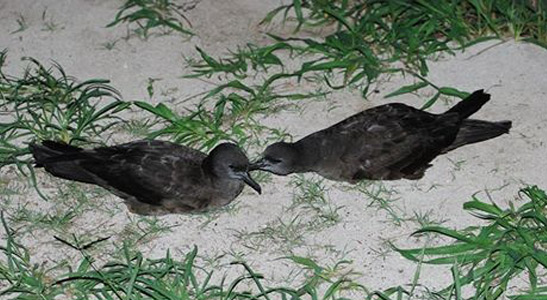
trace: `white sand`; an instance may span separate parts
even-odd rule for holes
[[[25,66],[19,59],[24,56],[34,57],[45,64],[55,60],[70,74],[79,79],[106,78],[121,92],[125,100],[146,100],[156,103],[163,101],[175,102],[215,87],[202,81],[180,79],[181,75],[188,73],[181,55],[197,58],[196,45],[215,56],[249,42],[261,44],[266,39],[257,25],[266,12],[277,6],[277,1],[225,1],[203,0],[187,14],[197,35],[189,40],[175,34],[142,41],[136,38],[118,41],[113,50],[106,50],[102,44],[120,39],[126,32],[126,25],[105,28],[123,1],[90,0],[84,1],[21,1],[0,1],[0,48],[8,48],[8,65],[4,68],[7,74],[20,73]],[[531,44],[495,41],[477,45],[455,56],[445,55],[439,61],[430,63],[429,79],[440,86],[449,86],[468,91],[484,88],[492,95],[492,100],[475,117],[491,120],[513,120],[512,133],[487,142],[462,148],[437,159],[421,181],[383,182],[385,189],[396,191],[392,205],[400,216],[412,217],[414,212],[429,213],[432,220],[447,220],[443,225],[463,228],[478,222],[461,208],[475,192],[486,201],[486,190],[501,206],[512,200],[524,184],[535,184],[547,189],[545,144],[547,137],[547,51]],[[364,194],[347,190],[348,185],[324,181],[330,205],[338,210],[342,220],[334,226],[307,231],[296,225],[296,236],[302,235],[301,243],[291,244],[256,234],[288,223],[299,215],[295,222],[307,222],[316,215],[302,207],[289,211],[295,188],[289,184],[296,176],[272,178],[271,182],[263,184],[264,195],[258,196],[248,188],[227,211],[218,212],[206,226],[207,216],[170,215],[158,218],[160,223],[177,226],[168,231],[139,243],[138,248],[150,257],[162,257],[168,248],[179,259],[196,244],[203,258],[219,257],[217,262],[230,272],[240,272],[224,265],[237,258],[243,258],[256,270],[278,282],[292,282],[296,266],[288,261],[275,259],[286,255],[288,248],[298,255],[314,257],[324,266],[342,259],[352,260],[348,268],[360,273],[353,278],[373,290],[410,282],[417,267],[389,249],[385,240],[404,247],[421,247],[428,238],[408,236],[420,226],[410,220],[397,227],[384,210],[379,210]],[[130,214],[118,198],[108,195],[96,200],[100,208],[88,210],[63,232],[34,229],[24,235],[23,242],[30,249],[35,263],[49,265],[61,261],[79,259],[80,255],[54,240],[53,235],[87,234],[90,239],[113,235],[111,239],[92,251],[95,256],[106,259],[128,234],[128,229],[141,218]],[[304,101],[299,112],[282,112],[263,120],[264,124],[286,130],[297,139],[334,123],[363,109],[389,101],[397,101],[419,106],[431,95],[421,91],[419,96],[408,95],[386,100],[383,96],[409,82],[410,78],[392,77],[389,81],[378,85],[379,92],[365,102],[356,90],[337,91],[325,101]],[[23,196],[11,198],[6,212],[26,202],[29,210],[55,209],[56,204],[42,201],[31,188]],[[423,268],[420,282],[430,287],[441,287],[449,281],[449,267],[428,267]],[[40,182],[51,196],[61,183],[40,171]],[[149,99],[146,90],[148,78],[161,78],[154,84],[155,90],[167,92]],[[46,19],[60,25],[57,31],[45,31],[41,13],[47,8]],[[18,33],[9,34],[18,28],[16,21],[20,13],[30,28]],[[0,180],[10,180],[15,176],[3,168]],[[440,100],[432,110],[441,111],[447,108]],[[186,104],[172,105],[182,113]],[[113,136],[113,142],[126,138]],[[75,203],[74,197],[68,197],[68,203]],[[378,251],[387,251],[385,256],[378,255]],[[145,117],[146,112],[131,117]]]

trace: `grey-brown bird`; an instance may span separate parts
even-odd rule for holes
[[[208,155],[195,149],[164,141],[137,141],[115,146],[90,149],[84,149],[52,141],[44,141],[41,145],[32,143],[30,147],[37,167],[44,167],[46,171],[60,178],[98,185],[123,198],[131,211],[138,214],[153,215],[199,211],[214,207],[224,206],[236,198],[242,191],[245,183],[260,194],[262,188],[249,175],[249,160],[240,148],[234,144],[224,143],[217,146]]]
[[[368,109],[327,128],[309,135],[294,143],[278,142],[267,147],[259,161],[251,165],[252,170],[258,169],[271,172],[278,175],[307,172],[315,172],[328,179],[353,183],[366,179],[373,180],[417,179],[422,178],[431,161],[437,156],[465,145],[484,141],[509,132],[512,125],[511,121],[492,122],[468,118],[490,100],[490,95],[479,89],[443,114],[433,114],[399,103],[387,104]]]

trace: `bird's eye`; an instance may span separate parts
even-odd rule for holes
[[[277,164],[282,162],[282,160],[276,158],[270,157],[266,157],[264,158],[272,163]]]
[[[241,168],[240,166],[233,165],[231,164],[227,166],[232,170],[238,172],[236,171],[240,171],[245,168]]]

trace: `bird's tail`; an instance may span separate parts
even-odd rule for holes
[[[84,158],[83,149],[62,143],[51,141],[45,141],[41,144],[30,144],[29,147],[35,160],[35,167],[44,167],[46,171],[58,177],[88,183],[96,183],[92,176],[80,166],[79,162]]]
[[[58,142],[46,140],[47,141],[43,141],[41,145],[37,144],[30,144],[29,147],[32,153],[35,160],[35,167],[44,167],[44,165],[60,160],[66,160],[62,159],[64,155],[78,153],[82,151],[82,149],[77,147]]]
[[[446,110],[445,114],[454,113],[458,113],[461,119],[465,119],[467,118],[476,112],[486,103],[490,100],[490,95],[486,93],[482,89],[474,92],[466,98],[461,101],[447,111]]]
[[[494,138],[498,136],[509,132],[509,131],[512,126],[512,121],[507,121],[491,122],[487,121],[470,119],[464,119],[454,142],[448,147],[443,150],[444,153],[465,145],[479,142]]]

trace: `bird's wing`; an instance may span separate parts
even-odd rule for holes
[[[180,196],[181,188],[191,194],[193,189],[199,187],[192,181],[198,181],[202,179],[202,175],[200,166],[201,161],[207,156],[203,153],[193,149],[166,142],[156,141],[139,141],[111,147],[106,147],[89,150],[85,150],[85,159],[80,159],[78,163],[84,169],[95,177],[98,184],[113,191],[122,196],[132,196],[142,202],[160,206],[162,199]]]
[[[338,124],[338,131],[345,135],[344,139],[349,141],[341,156],[341,160],[360,169],[372,178],[371,174],[389,174],[389,172],[398,172],[406,174],[411,174],[416,170],[424,167],[455,139],[459,126],[459,119],[456,114],[436,115],[421,111],[403,104],[393,103],[370,109],[354,116]]]
[[[118,145],[109,147],[105,147],[94,149],[98,152],[108,154],[108,153],[115,154],[125,153],[129,151],[145,152],[148,154],[152,153],[161,154],[171,154],[181,158],[181,159],[194,160],[197,158],[204,159],[206,154],[198,150],[185,146],[166,141],[152,140],[139,140],[141,141],[136,141]]]

